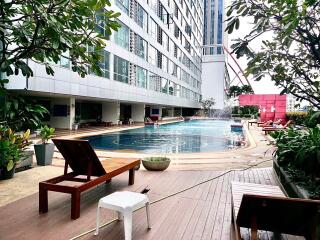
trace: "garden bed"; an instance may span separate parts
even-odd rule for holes
[[[309,195],[308,191],[294,183],[290,178],[290,177],[285,171],[282,167],[279,166],[276,159],[274,159],[273,164],[273,168],[281,185],[284,189],[288,196],[294,198],[302,198],[309,199],[310,197],[310,193]]]

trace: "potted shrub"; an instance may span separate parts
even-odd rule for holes
[[[13,177],[15,171],[15,167],[18,162],[23,158],[23,152],[29,144],[28,140],[30,133],[30,129],[21,135],[14,134],[14,132],[9,128],[0,125],[0,178],[1,180],[5,179],[9,179]]]
[[[54,133],[55,129],[47,126],[45,126],[41,128],[40,136],[42,141],[42,143],[40,144],[35,144],[34,147],[37,161],[37,165],[42,165],[40,166],[49,165],[53,162],[52,161],[54,150],[54,144],[48,142],[52,137]]]
[[[142,159],[142,163],[144,167],[148,170],[153,171],[163,171],[167,169],[169,167],[170,163],[170,159],[166,157],[148,157],[150,158],[146,158]]]
[[[80,116],[75,116],[73,126],[73,130],[78,130],[81,119]]]

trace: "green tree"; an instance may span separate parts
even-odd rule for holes
[[[3,121],[3,125],[9,126],[14,131],[25,131],[29,129],[33,130],[41,127],[44,117],[50,112],[46,108],[32,99],[26,97],[13,95],[12,94],[8,96],[7,95],[7,99],[5,103],[2,111],[0,111],[0,122]]]
[[[211,108],[213,108],[211,107],[215,105],[215,100],[213,98],[209,98],[209,99],[204,100],[201,102],[203,110],[204,110],[204,114],[207,116],[209,115],[210,111]]]
[[[316,108],[320,109],[320,83],[319,79],[320,57],[320,23],[319,19],[320,15],[320,2],[313,0],[273,0],[269,1],[259,0],[233,0],[227,12],[228,18],[227,20],[228,24],[226,31],[231,34],[235,29],[239,29],[240,21],[254,19],[249,34],[237,39],[231,47],[238,58],[245,56],[249,59],[248,65],[246,71],[247,76],[252,75],[257,82],[267,75],[270,76],[275,85],[282,88],[282,93],[290,93],[300,100],[305,100],[311,103]],[[252,46],[257,45],[257,41],[261,41],[261,49],[253,51]]]
[[[228,96],[231,97],[236,97],[242,94],[250,94],[254,93],[252,87],[249,85],[242,85],[244,86],[239,87],[241,86],[230,86],[229,90],[228,91]]]
[[[83,77],[88,73],[88,69],[100,75],[101,71],[99,66],[100,52],[105,46],[106,40],[111,33],[111,30],[117,30],[119,25],[115,20],[120,14],[110,10],[100,10],[110,5],[109,0],[26,0],[28,1],[16,0],[8,1],[4,0],[0,0],[0,80],[0,90],[4,91],[4,86],[8,81],[7,76],[21,73],[25,76],[33,76],[32,69],[27,65],[29,59],[36,62],[44,64],[47,73],[52,75],[55,73],[49,63],[51,62],[58,63],[61,57],[69,59],[72,64],[72,70],[78,73]],[[96,49],[88,53],[87,48]]]

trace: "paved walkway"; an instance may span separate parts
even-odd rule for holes
[[[227,151],[226,152],[187,154],[166,154],[173,160],[168,170],[170,171],[181,170],[214,170],[241,169],[246,167],[249,165],[254,165],[258,163],[272,158],[272,150],[268,143],[267,139],[258,128],[253,126],[249,131],[250,133],[251,145],[242,149]],[[55,153],[55,157],[53,161],[53,165],[41,167],[35,166],[31,169],[22,172],[16,173],[14,178],[6,181],[0,181],[0,206],[3,206],[7,204],[38,192],[38,183],[42,181],[62,174],[64,162],[59,153]],[[141,158],[149,155],[133,152],[113,152],[97,151],[98,156],[119,157],[137,157]],[[117,128],[112,128],[110,129],[98,129],[98,131],[91,131],[88,133],[96,133],[117,131],[121,129]],[[71,132],[67,134],[61,134],[61,136],[77,137],[82,136],[86,133],[75,134]],[[272,166],[272,161],[269,161],[258,166],[261,167],[268,167]],[[131,128],[141,127],[141,125],[137,126],[128,126]]]

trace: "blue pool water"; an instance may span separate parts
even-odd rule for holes
[[[96,149],[113,150],[133,150],[145,153],[179,153],[204,152],[223,151],[232,147],[230,139],[238,139],[242,136],[242,132],[232,132],[230,125],[234,123],[233,121],[213,120],[194,120],[190,121],[182,122],[157,126],[148,126],[141,128],[100,135],[83,138],[89,140],[90,144]]]

